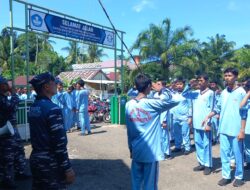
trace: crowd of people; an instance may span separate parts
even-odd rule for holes
[[[32,189],[66,189],[66,186],[74,181],[75,175],[68,157],[67,148],[67,139],[66,132],[70,132],[75,125],[81,132],[79,135],[83,136],[91,133],[88,111],[89,90],[85,89],[83,80],[78,80],[75,86],[70,86],[65,92],[63,89],[63,83],[59,80],[55,78],[49,73],[42,73],[34,77],[30,82],[32,86],[32,92],[29,98],[33,97],[34,101],[29,110],[28,118],[30,129],[30,137],[32,148],[32,152],[30,158],[30,167],[32,175]],[[6,79],[0,76],[0,128],[6,128],[7,124],[11,126],[14,130],[14,134],[7,130],[2,134],[0,134],[0,185],[5,189],[15,189],[16,185],[15,180],[31,178],[31,176],[27,173],[24,147],[17,128],[16,114],[19,102],[27,99],[27,91],[13,90],[10,87]]]
[[[244,185],[244,170],[250,170],[250,119],[247,118],[250,109],[250,80],[246,79],[241,85],[237,82],[238,78],[238,71],[234,68],[226,68],[224,72],[225,89],[220,89],[216,81],[211,81],[207,74],[202,74],[188,82],[179,77],[168,87],[163,79],[153,83],[147,75],[143,74],[139,74],[135,79],[135,86],[128,91],[128,96],[131,96],[131,100],[126,104],[126,120],[129,150],[130,150],[132,161],[131,168],[132,186],[132,190],[147,189],[153,190],[157,189],[159,166],[158,161],[173,158],[175,153],[179,152],[188,155],[191,149],[190,132],[192,129],[198,165],[192,169],[195,172],[203,171],[203,175],[209,175],[213,172],[212,151],[212,144],[220,143],[220,154],[222,166],[222,178],[218,181],[218,185],[225,186],[233,181],[233,186],[238,187]],[[233,176],[231,176],[231,167],[234,166],[235,171]],[[169,148],[172,141],[174,144],[174,149]]]
[[[235,68],[227,68],[224,72],[225,89],[221,90],[215,81],[211,81],[205,73],[187,82],[179,76],[169,87],[163,79],[153,83],[146,74],[138,74],[135,79],[135,86],[127,93],[132,99],[126,103],[126,120],[128,144],[132,161],[131,169],[132,189],[137,190],[141,189],[156,190],[158,185],[159,161],[174,158],[174,154],[178,152],[188,156],[191,150],[190,132],[193,132],[194,141],[198,165],[192,170],[196,172],[203,171],[203,175],[210,175],[213,169],[212,156],[212,144],[220,143],[220,148],[222,168],[222,179],[217,183],[222,187],[234,181],[232,186],[241,187],[244,183],[244,170],[250,169],[250,119],[248,119],[250,104],[250,79],[246,80],[241,87],[237,82],[238,72]],[[42,73],[34,77],[30,82],[34,91],[35,100],[31,106],[28,117],[29,119],[32,150],[30,158],[30,165],[32,176],[32,189],[66,189],[68,184],[74,183],[75,175],[68,156],[66,132],[71,130],[74,125],[81,129],[81,135],[91,134],[88,112],[88,103],[89,91],[85,89],[83,80],[77,81],[76,86],[69,87],[67,91],[63,91],[63,84],[49,73]],[[4,128],[10,122],[15,133],[0,134],[0,172],[1,186],[7,189],[16,189],[15,180],[31,178],[25,171],[26,165],[24,149],[16,125],[16,112],[18,103],[21,99],[16,92],[12,92],[5,78],[0,77],[0,128]],[[234,161],[235,169],[234,177],[231,176],[231,165]],[[171,142],[174,142],[174,149],[171,149]]]

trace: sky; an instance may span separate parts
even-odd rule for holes
[[[131,47],[135,41],[139,33],[149,28],[150,24],[160,25],[165,18],[170,18],[173,29],[189,26],[193,29],[193,34],[192,38],[199,39],[202,41],[208,41],[208,37],[215,36],[217,33],[226,35],[226,39],[229,41],[233,41],[237,44],[235,48],[239,48],[246,44],[250,44],[250,0],[101,0],[112,21],[116,28],[125,32],[124,40],[128,47]],[[110,24],[97,0],[26,0],[27,2],[79,18],[110,27]],[[14,26],[23,28],[25,27],[24,20],[24,5],[13,1]],[[0,0],[0,29],[10,25],[9,8],[9,0]],[[60,50],[68,45],[68,41],[53,39],[56,43],[53,48],[61,55],[66,56],[67,52]],[[109,56],[103,59],[113,59],[113,51],[107,50],[103,51]],[[118,48],[122,47],[118,42]],[[137,52],[133,52],[133,54],[137,54]]]

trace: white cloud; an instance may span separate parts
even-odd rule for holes
[[[227,9],[230,11],[235,11],[239,10],[239,6],[237,5],[235,1],[230,1],[228,5],[227,4]]]
[[[150,0],[141,0],[137,5],[133,6],[133,10],[139,13],[140,12],[144,9],[147,8],[155,8],[155,7],[154,3]]]

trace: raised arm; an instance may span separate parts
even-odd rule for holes
[[[248,100],[249,98],[250,100],[250,90],[249,90],[243,99],[240,104],[240,108],[241,108],[246,105],[246,104]]]

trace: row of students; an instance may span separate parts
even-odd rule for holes
[[[63,84],[61,81],[57,81],[57,93],[52,97],[52,101],[59,106],[62,110],[64,122],[64,127],[66,131],[70,132],[72,128],[75,124],[76,122],[77,128],[81,129],[81,131],[80,135],[85,135],[86,129],[88,134],[91,134],[90,121],[89,122],[88,107],[89,91],[85,88],[84,87],[84,82],[83,80],[79,80],[76,84],[75,88],[72,86],[68,87],[67,91],[63,91]]]
[[[230,161],[233,156],[236,162],[236,167],[233,186],[238,187],[244,185],[243,177],[244,171],[243,152],[245,132],[244,127],[241,127],[240,104],[246,94],[244,89],[237,84],[238,71],[233,68],[229,68],[224,71],[224,79],[227,87],[220,93],[214,84],[209,90],[209,79],[206,74],[200,75],[197,80],[191,80],[188,86],[184,90],[184,81],[176,81],[175,87],[180,83],[183,87],[175,88],[178,92],[174,92],[170,89],[164,88],[164,84],[157,83],[153,84],[153,88],[156,92],[154,99],[148,97],[149,92],[147,90],[151,84],[151,80],[144,75],[137,76],[135,80],[136,90],[135,88],[129,93],[138,91],[137,96],[128,102],[126,106],[126,119],[127,123],[129,148],[132,155],[132,189],[135,189],[144,183],[145,188],[153,189],[157,189],[157,178],[155,178],[154,187],[145,185],[145,180],[152,181],[146,173],[142,174],[139,169],[141,169],[147,165],[143,158],[149,155],[160,155],[155,146],[160,146],[163,156],[161,159],[158,157],[147,162],[152,162],[154,171],[158,171],[158,161],[165,158],[171,158],[170,141],[171,136],[175,136],[175,148],[172,152],[180,152],[183,145],[185,154],[190,153],[190,140],[189,136],[190,130],[190,124],[192,123],[194,130],[194,137],[196,152],[196,157],[199,164],[192,170],[197,171],[203,171],[204,175],[211,174],[213,165],[212,160],[212,143],[217,142],[219,137],[222,166],[222,178],[217,185],[224,186],[231,183],[232,179],[230,165]],[[151,147],[149,142],[154,141],[148,138],[156,132],[156,128],[161,128],[158,138],[162,140],[160,144],[155,143]],[[180,103],[171,109],[167,109],[162,105],[157,102],[158,100],[165,101],[169,103],[175,101]],[[137,139],[148,144],[148,150],[142,148],[137,145]],[[246,119],[247,111],[242,112],[243,124]],[[243,110],[249,110],[249,100],[246,105]],[[175,133],[169,135],[169,131],[173,128]],[[153,133],[145,136],[144,132]],[[157,172],[155,172],[153,177],[158,176]],[[145,87],[140,90],[140,85]],[[245,122],[246,127],[250,122]],[[245,152],[250,152],[246,147]],[[139,167],[136,162],[141,162]],[[147,87],[145,80],[149,83]],[[136,178],[141,180],[135,181]],[[143,121],[147,118],[147,122]],[[249,141],[245,140],[245,144]],[[147,171],[152,173],[152,170]],[[139,153],[140,158],[137,157]],[[178,94],[182,96],[176,96]]]

